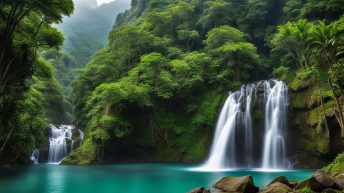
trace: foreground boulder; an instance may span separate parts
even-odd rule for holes
[[[289,185],[289,183],[288,179],[284,176],[279,176],[277,177],[271,181],[268,185],[268,186],[277,182],[279,182],[286,185]]]
[[[279,182],[275,182],[271,184],[270,184],[263,189],[260,193],[287,193],[292,191],[292,189],[287,185],[283,183]]]
[[[205,189],[204,187],[200,187],[196,188],[188,192],[189,193],[210,193],[210,191]]]
[[[333,188],[335,183],[333,179],[327,174],[321,171],[322,170],[317,170],[312,176],[312,177],[299,183],[295,188],[296,189],[301,189],[307,187],[308,187],[312,190],[318,192],[320,192],[325,189],[329,188]]]
[[[259,191],[259,188],[254,185],[252,176],[245,176],[241,177],[225,177],[220,180],[213,185],[213,189],[210,191],[213,193],[255,193]]]
[[[311,189],[315,191],[319,191],[323,190],[327,188],[332,188],[334,185],[334,181],[329,175],[325,173],[320,170],[317,170],[310,179],[309,184]]]
[[[337,187],[337,189],[343,190],[344,188],[344,173],[340,175],[336,178],[335,182],[335,186]]]

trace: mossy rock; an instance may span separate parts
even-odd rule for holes
[[[92,143],[91,139],[86,139],[81,146],[73,151],[63,160],[61,164],[68,165],[87,165],[93,163],[96,159],[96,145]]]
[[[299,91],[304,89],[308,87],[309,86],[307,82],[307,81],[302,80],[298,79],[295,75],[294,77],[290,82],[289,80],[290,84],[289,82],[289,88],[293,90],[291,91]]]
[[[337,155],[336,159],[331,163],[327,166],[321,169],[325,172],[329,174],[334,177],[339,175],[343,173],[344,173],[344,153],[340,153],[342,154]]]
[[[318,86],[312,86],[299,92],[292,92],[291,95],[291,104],[294,109],[310,109],[316,107],[320,101],[320,97],[323,96],[323,100],[326,101],[330,100],[334,97],[333,96],[329,87],[324,84],[321,84],[321,91],[322,91],[320,96],[320,92]]]

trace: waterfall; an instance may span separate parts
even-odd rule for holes
[[[202,167],[208,170],[217,170],[229,167],[237,167],[238,164],[237,155],[243,153],[237,151],[236,142],[236,136],[239,135],[236,130],[238,129],[237,125],[244,125],[245,129],[244,134],[244,139],[238,139],[245,141],[244,148],[241,150],[244,152],[246,161],[249,162],[251,161],[252,151],[252,123],[250,109],[252,97],[257,85],[251,84],[241,86],[241,91],[237,91],[233,93],[230,93],[220,113],[217,123],[214,137],[209,156],[206,162]],[[242,110],[243,106],[245,106],[245,111]]]
[[[30,158],[30,159],[34,164],[38,164],[39,154],[39,150],[37,149],[35,149],[32,154]]]
[[[84,134],[82,130],[78,129],[79,135],[79,137],[82,141],[84,137]]]
[[[53,125],[50,125],[51,129],[51,131],[49,141],[49,149],[48,162],[51,163],[57,163],[61,162],[63,158],[67,156],[68,151],[67,150],[67,143],[66,139],[71,140],[72,140],[72,131],[75,127],[71,125],[60,125],[58,128]]]
[[[265,132],[263,152],[263,161],[262,168],[279,168],[285,166],[287,161],[286,159],[285,144],[284,134],[286,129],[286,124],[288,101],[288,91],[287,87],[285,83],[281,81],[273,80],[274,86],[268,81],[264,82],[264,87],[265,109]]]
[[[288,93],[286,83],[276,80],[267,80],[251,84],[242,85],[240,90],[229,94],[222,108],[218,118],[213,139],[208,158],[202,166],[197,169],[206,170],[218,170],[241,167],[253,167],[255,163],[264,163],[259,167],[268,168],[280,168],[286,166],[285,134],[288,102]],[[263,112],[265,117],[264,122],[264,132],[259,130],[260,125],[252,122],[252,106],[257,105],[262,100]]]

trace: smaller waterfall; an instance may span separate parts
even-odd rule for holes
[[[50,125],[51,129],[51,132],[49,140],[49,151],[48,162],[51,163],[57,163],[61,162],[63,158],[67,156],[68,151],[67,150],[67,143],[66,139],[72,140],[72,131],[75,127],[71,125],[62,125],[58,127],[58,128],[53,125]]]
[[[78,129],[80,139],[83,140],[84,136],[84,134],[82,130]]]
[[[285,83],[281,81],[273,80],[274,85],[271,85],[270,81],[264,81],[265,99],[265,135],[263,151],[263,162],[262,167],[265,169],[274,169],[284,167],[287,165],[285,145],[284,133],[286,129],[286,122],[288,107],[288,89]]]
[[[35,149],[32,154],[30,158],[30,159],[34,164],[38,164],[39,156],[39,150],[37,149]]]

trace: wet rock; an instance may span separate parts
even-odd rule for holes
[[[335,186],[338,188],[336,189],[343,190],[344,188],[344,173],[340,175],[335,179]]]
[[[317,170],[312,176],[312,177],[299,183],[295,188],[296,189],[301,189],[305,187],[308,187],[314,191],[319,192],[327,188],[331,188],[334,187],[334,181],[329,175],[325,173],[320,170]]]
[[[310,179],[310,188],[315,191],[320,191],[324,189],[333,187],[334,185],[334,181],[329,175],[325,173],[320,170],[317,170]]]
[[[213,185],[212,193],[255,193],[259,191],[259,188],[254,185],[253,181],[253,177],[251,176],[236,177],[232,177],[228,176],[229,177],[225,177],[220,180]]]
[[[279,182],[275,182],[275,183],[270,184],[263,189],[260,193],[287,193],[292,191],[292,189],[287,185],[283,183]]]
[[[290,180],[289,183],[289,187],[294,188],[298,185],[298,182],[295,180]]]
[[[279,182],[288,186],[289,186],[289,182],[287,178],[284,176],[279,176],[277,177],[271,181],[268,185],[269,187],[269,185],[274,183]]]
[[[210,191],[205,189],[204,187],[198,187],[188,192],[189,193],[210,193]]]

